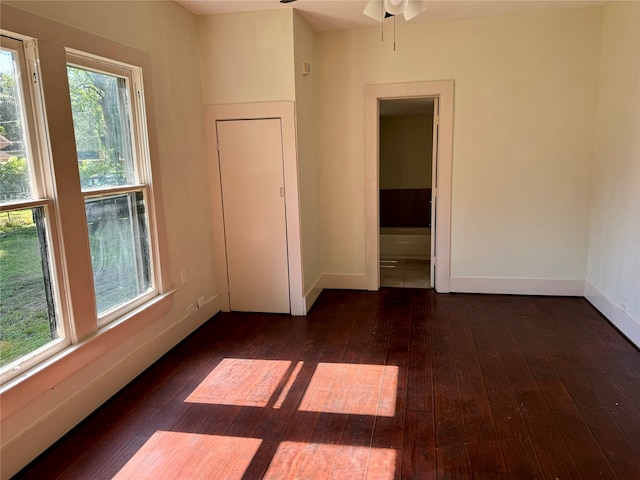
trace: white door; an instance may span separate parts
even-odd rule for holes
[[[229,291],[230,310],[235,311],[281,313],[290,313],[287,240],[281,124],[280,119],[259,119],[255,120],[216,121],[219,156]]]
[[[433,130],[432,168],[432,191],[431,214],[431,220],[430,233],[431,243],[430,266],[430,284],[431,288],[435,288],[435,278],[437,258],[436,245],[436,223],[437,188],[438,146],[439,112],[439,97],[434,97]]]

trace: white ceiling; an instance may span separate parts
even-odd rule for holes
[[[288,4],[282,4],[277,0],[174,0],[196,15],[204,15],[278,9],[295,8],[317,32],[342,29],[363,28],[375,26],[379,23],[362,13],[368,0],[298,0]],[[410,23],[419,23],[436,21],[533,12],[605,5],[608,1],[592,0],[429,0],[425,11]],[[395,20],[399,23],[406,23],[400,14]]]

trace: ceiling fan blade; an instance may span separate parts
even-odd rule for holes
[[[403,12],[405,20],[409,21],[417,16],[421,13],[426,9],[426,2],[422,0],[408,0],[408,3],[406,7]]]
[[[363,13],[371,18],[378,21],[382,21],[384,16],[383,4],[383,0],[370,0],[365,7]]]

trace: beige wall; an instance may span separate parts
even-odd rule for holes
[[[391,42],[381,43],[378,29],[327,32],[318,35],[317,47],[319,91],[323,107],[318,113],[318,152],[320,165],[324,272],[348,274],[365,274],[364,130],[364,85],[447,79],[455,79],[455,115],[453,155],[451,275],[475,277],[523,277],[583,280],[585,276],[591,166],[602,15],[602,8],[588,9],[404,26],[397,31],[397,52],[393,52]]]
[[[269,11],[205,16],[198,18],[198,34],[202,75],[202,89],[204,104],[232,104],[275,101],[295,100],[295,90],[296,86],[292,61],[294,54],[292,9],[281,9]]]
[[[379,130],[379,189],[408,189],[431,188],[432,182],[433,115],[401,115],[397,116],[384,116],[380,118]]]
[[[640,344],[640,2],[614,2],[604,8],[604,17],[595,144],[595,156],[592,187],[587,278],[587,297],[639,346]]]
[[[300,212],[300,234],[303,276],[303,295],[307,295],[316,284],[322,275],[322,260],[319,212],[318,171],[315,149],[316,134],[315,109],[316,76],[302,74],[303,62],[309,61],[315,69],[315,32],[297,13],[290,9],[206,16],[198,19],[198,28],[204,104],[248,104],[260,102],[295,101],[298,189],[298,197]]]
[[[294,55],[292,69],[295,73],[296,128],[297,138],[300,213],[303,271],[303,294],[307,294],[316,284],[322,275],[322,264],[318,170],[316,151],[316,97],[315,52],[316,34],[300,15],[294,12],[293,22],[294,32]],[[311,75],[303,75],[303,62],[311,63]]]
[[[163,253],[168,259],[168,283],[177,289],[161,309],[152,308],[144,321],[128,321],[97,334],[93,331],[85,341],[66,352],[64,357],[54,364],[37,369],[21,382],[2,386],[2,478],[6,478],[23,466],[217,311],[215,296],[217,292],[211,247],[211,212],[209,187],[207,179],[201,116],[202,103],[195,17],[173,2],[17,2],[19,9],[34,12],[78,28],[74,30],[49,22],[39,32],[49,38],[47,50],[59,50],[71,38],[77,48],[108,45],[96,35],[139,50],[149,59],[151,75],[146,84],[153,93],[153,117],[151,121],[155,126],[154,161],[161,174],[154,181],[162,192],[160,203],[163,207],[166,243]],[[1,27],[11,31],[25,14],[2,1]],[[212,301],[192,315],[187,315],[187,306],[201,296]],[[43,25],[30,16],[22,24],[36,30]],[[186,268],[188,284],[181,286],[180,272]],[[114,55],[118,55],[119,47],[109,43]],[[90,289],[83,295],[92,296]]]
[[[595,290],[637,324],[639,314],[638,143],[640,93],[638,89],[638,4],[615,4],[600,8],[405,26],[397,31],[398,50],[393,53],[391,42],[381,43],[378,28],[314,34],[298,16],[282,11],[198,18],[171,2],[17,2],[19,7],[144,51],[151,60],[159,162],[161,173],[170,278],[177,289],[170,310],[158,312],[156,320],[136,331],[95,340],[91,362],[73,362],[56,371],[57,382],[31,382],[20,399],[2,394],[2,477],[8,477],[212,314],[213,306],[187,318],[186,307],[202,294],[212,299],[217,292],[211,246],[211,206],[203,139],[202,104],[296,101],[301,215],[305,289],[311,288],[320,273],[365,274],[364,141],[363,85],[446,79],[455,79],[455,111],[452,200],[452,274],[460,276],[588,280]],[[312,76],[301,77],[300,60],[312,58]],[[180,287],[180,272],[185,267],[189,283]],[[2,1],[3,17],[10,2]]]

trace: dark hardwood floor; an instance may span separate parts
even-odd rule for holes
[[[260,314],[219,313],[18,475],[19,479],[342,479],[562,479],[640,479],[640,353],[583,299],[569,298],[451,294],[439,295],[430,290],[382,289],[378,292],[324,291],[307,318]]]

